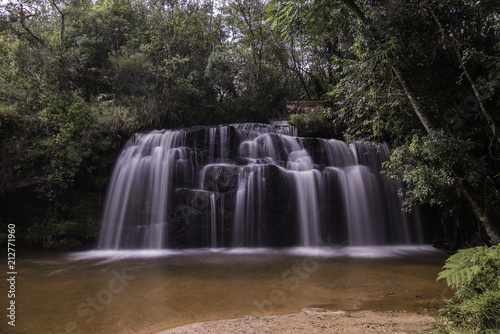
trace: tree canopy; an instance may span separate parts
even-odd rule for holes
[[[330,106],[323,115],[303,116],[294,118],[329,131],[324,122],[341,123],[347,140],[387,141],[393,145],[393,154],[384,169],[389,177],[402,178],[408,186],[401,191],[408,209],[417,204],[430,204],[439,208],[443,226],[466,227],[467,235],[462,239],[499,241],[500,193],[499,172],[500,144],[498,125],[500,120],[500,7],[498,1],[441,0],[411,1],[393,0],[230,0],[226,1],[192,0],[9,0],[0,4],[0,180],[3,191],[34,183],[38,193],[54,202],[61,202],[69,190],[84,189],[104,190],[115,153],[132,133],[151,129],[250,121],[262,122],[285,117],[285,101],[302,99],[328,101]]]

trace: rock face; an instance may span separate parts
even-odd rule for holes
[[[236,191],[239,185],[239,179],[240,167],[234,165],[220,164],[212,164],[206,166],[202,171],[202,176],[201,185],[203,189],[219,193],[223,193],[227,192]]]
[[[389,183],[380,173],[380,163],[388,157],[387,145],[348,143],[333,139],[299,138],[292,127],[282,124],[261,124],[247,123],[212,127],[198,127],[138,134],[126,145],[117,162],[110,185],[99,243],[100,248],[152,248],[235,247],[263,247],[318,246],[326,243],[360,245],[421,243],[422,239],[418,217],[401,213],[401,204],[396,194],[397,186]]]

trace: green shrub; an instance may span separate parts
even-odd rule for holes
[[[70,220],[54,221],[49,218],[42,221],[34,223],[28,230],[25,240],[28,246],[40,248],[59,249],[72,249],[86,247],[97,237],[99,226],[98,220],[90,218],[83,222],[72,221]]]
[[[435,327],[435,333],[500,333],[500,245],[490,247],[480,246],[459,251],[447,260],[443,269],[438,276],[438,280],[445,279],[450,287],[456,289],[455,300],[448,300],[445,306],[438,312],[444,319]]]
[[[340,132],[335,126],[332,122],[325,118],[324,114],[318,113],[301,113],[291,115],[289,123],[297,128],[298,136],[305,137],[314,137],[327,138],[338,137],[340,136]]]

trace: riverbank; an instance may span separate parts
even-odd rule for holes
[[[300,313],[259,317],[247,317],[239,319],[224,320],[196,323],[174,328],[157,333],[158,334],[182,334],[205,333],[215,334],[230,333],[303,333],[313,334],[320,333],[343,333],[347,334],[370,333],[418,333],[429,331],[436,318],[429,315],[413,313],[389,311],[384,312],[366,311],[351,312],[339,311],[331,311],[320,308],[305,308]]]

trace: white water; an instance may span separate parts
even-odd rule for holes
[[[429,245],[363,246],[354,246],[338,247],[325,245],[316,247],[294,247],[282,249],[247,247],[219,248],[205,248],[174,250],[172,249],[152,250],[148,249],[138,250],[94,250],[88,251],[67,253],[66,258],[71,261],[94,259],[102,259],[107,262],[130,258],[136,258],[140,259],[191,256],[201,256],[209,254],[240,255],[256,255],[279,256],[294,255],[327,258],[347,257],[352,258],[386,258],[401,257],[415,255],[419,255],[423,256],[435,254],[444,254],[444,252]]]
[[[109,187],[99,244],[100,249],[152,249],[196,247],[262,247],[287,246],[316,247],[331,239],[336,244],[356,246],[396,244],[422,244],[423,238],[418,213],[409,215],[401,211],[401,200],[396,194],[401,184],[389,182],[381,173],[381,163],[390,157],[387,144],[353,143],[349,144],[335,139],[303,139],[295,136],[293,127],[246,123],[217,127],[197,128],[174,131],[155,131],[134,136],[125,147],[117,161]]]
[[[117,249],[123,246],[121,238],[125,228],[133,229],[130,234],[137,234],[133,240],[125,240],[133,243],[131,247],[160,249],[164,247],[164,237],[169,190],[172,186],[171,179],[176,159],[185,158],[182,150],[176,148],[182,140],[182,132],[172,131],[159,132],[154,131],[148,134],[135,135],[134,142],[129,142],[118,159],[111,181],[105,208],[99,243],[99,248],[111,248]]]

